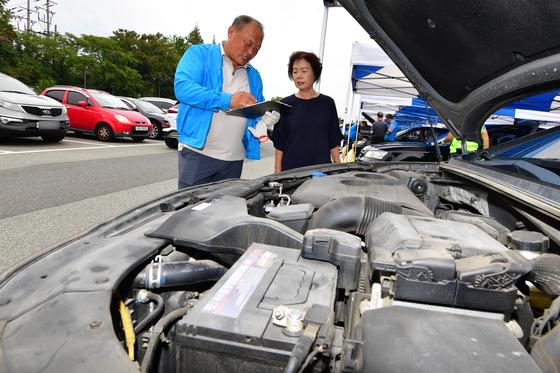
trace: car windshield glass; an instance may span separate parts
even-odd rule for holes
[[[146,101],[140,100],[133,100],[133,102],[136,106],[140,108],[141,111],[149,113],[164,113],[164,111],[159,108],[151,103]]]
[[[125,110],[130,110],[121,100],[116,97],[106,93],[93,92],[92,95],[95,100],[101,107],[114,109]]]
[[[543,131],[527,137],[519,139],[495,150],[491,149],[479,153],[477,163],[489,167],[527,178],[536,179],[554,185],[560,186],[560,126],[547,131]]]
[[[15,79],[8,76],[0,76],[0,91],[7,92],[21,93],[26,94],[35,95],[36,93],[27,86],[21,82]]]

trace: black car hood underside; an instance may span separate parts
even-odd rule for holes
[[[340,0],[340,2],[389,56],[438,113],[456,136],[470,140],[480,139],[480,129],[487,117],[500,107],[528,95],[560,87],[560,2],[551,0],[535,1],[524,0],[462,1],[458,0],[436,1],[380,0]]]

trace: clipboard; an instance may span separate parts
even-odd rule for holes
[[[292,106],[284,103],[280,101],[265,101],[259,103],[241,108],[236,109],[225,112],[228,116],[229,115],[244,117],[250,119],[254,119],[261,116],[268,111],[276,111],[281,113],[281,111],[292,108]]]

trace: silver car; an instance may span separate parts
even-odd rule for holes
[[[0,137],[20,137],[41,136],[45,142],[57,142],[62,140],[65,136],[68,125],[68,118],[66,109],[62,104],[51,98],[37,95],[34,91],[20,81],[0,72]]]

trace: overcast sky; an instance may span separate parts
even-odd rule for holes
[[[295,92],[295,88],[287,75],[287,64],[289,56],[293,51],[302,50],[319,53],[320,40],[324,9],[322,0],[240,0],[236,1],[222,0],[161,0],[157,1],[139,0],[55,0],[59,4],[52,8],[56,13],[52,21],[61,33],[69,32],[77,35],[88,34],[107,36],[119,28],[131,30],[141,33],[161,33],[165,35],[177,35],[186,36],[197,24],[205,42],[210,43],[215,35],[216,41],[225,40],[227,36],[227,28],[238,14],[247,14],[261,21],[265,27],[265,36],[261,50],[252,62],[262,74],[265,97],[286,96]],[[353,42],[373,42],[357,22],[341,7],[329,9],[327,31],[321,85],[321,92],[334,98],[337,104],[339,116],[343,116],[346,104],[350,67],[351,46]],[[11,0],[7,6],[25,5],[26,0]],[[32,4],[43,5],[47,0],[31,0]],[[39,31],[43,28],[36,24],[33,29]]]

